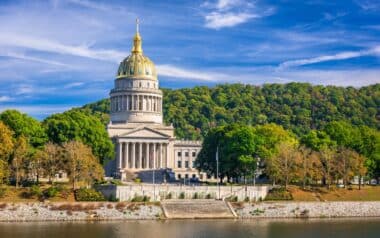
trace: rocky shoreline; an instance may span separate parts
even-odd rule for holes
[[[80,221],[103,220],[132,220],[155,219],[160,219],[162,216],[162,210],[159,204],[150,203],[146,204],[138,203],[123,203],[125,202],[115,203],[104,202],[98,203],[91,203],[78,202],[74,203],[0,203],[0,221],[4,222],[21,221]]]
[[[235,204],[235,210],[239,218],[313,218],[324,218],[357,217],[380,217],[380,201],[376,201],[374,202],[268,202],[249,204]]]
[[[135,203],[121,202],[117,203],[105,202],[77,202],[73,203],[0,203],[0,222],[39,221],[81,221],[104,220],[136,220],[151,219],[149,220],[165,219],[161,206],[157,203]],[[243,219],[268,218],[323,218],[346,217],[380,217],[380,201],[378,202],[276,202],[246,203],[235,203],[233,206],[238,218]]]

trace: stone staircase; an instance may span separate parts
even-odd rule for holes
[[[219,200],[203,199],[194,199],[190,200],[166,200],[161,203],[162,208],[164,213],[167,218],[172,219],[182,219],[186,218],[188,219],[199,218],[233,218],[237,217],[236,213],[228,202],[223,201]]]

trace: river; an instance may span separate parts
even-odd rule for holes
[[[300,219],[296,220],[290,219],[285,220],[281,219],[239,220],[179,220],[157,221],[128,221],[106,222],[77,222],[73,223],[65,222],[40,222],[18,223],[0,223],[0,237],[3,238],[71,238],[119,238],[138,237],[147,238],[151,237],[158,238],[165,237],[200,238],[225,238],[229,237],[238,238],[252,237],[269,238],[279,237],[284,238],[315,238],[319,237],[350,238],[376,238],[380,237],[380,218],[361,219],[312,219],[304,220]]]

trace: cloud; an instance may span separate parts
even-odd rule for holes
[[[220,76],[224,77],[225,75],[218,73],[212,72],[212,73],[204,71],[200,71],[194,70],[185,69],[171,65],[156,65],[157,68],[159,76],[166,76],[171,78],[192,79],[204,81],[216,81]]]
[[[15,47],[19,47],[41,51],[45,52],[49,52],[61,54],[71,55],[89,58],[93,59],[120,62],[126,54],[118,51],[112,50],[96,49],[92,49],[85,45],[70,45],[64,44],[51,40],[42,38],[30,37],[25,35],[17,34],[8,34],[4,33],[0,35],[0,45],[7,46]]]
[[[261,12],[261,14],[252,10],[256,7],[252,2],[243,0],[219,0],[213,3],[207,2],[201,5],[205,8],[208,8],[209,12],[204,16],[205,20],[205,27],[213,29],[219,29],[227,27],[232,27],[246,22],[250,20],[255,18],[259,18],[273,14],[273,8],[270,8]]]
[[[42,58],[28,56],[24,54],[21,54],[13,52],[1,53],[0,51],[0,56],[8,57],[13,58],[29,61],[32,61],[41,63],[48,64],[56,66],[70,67],[69,65],[59,62],[51,60],[42,59]]]
[[[14,99],[8,96],[0,96],[0,102],[9,102],[14,100]]]
[[[280,64],[278,68],[280,69],[299,66],[312,64],[324,62],[329,61],[343,60],[360,57],[372,55],[379,55],[380,53],[380,46],[378,46],[368,50],[358,51],[351,51],[343,52],[332,55],[319,56],[317,57],[305,59],[294,60],[286,61]]]
[[[74,83],[70,83],[65,85],[64,86],[63,88],[67,89],[83,86],[84,84],[84,82],[72,82]]]

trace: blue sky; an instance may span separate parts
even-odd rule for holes
[[[54,113],[59,112],[107,97],[112,85],[119,62],[128,55],[131,48],[131,41],[135,31],[135,18],[140,18],[140,32],[143,38],[144,53],[152,59],[157,66],[161,87],[175,88],[238,82],[259,85],[266,83],[308,82],[316,84],[360,87],[380,82],[380,0],[339,0],[335,1],[309,0],[254,0],[250,1],[238,0],[181,1],[107,0],[100,1],[80,0],[11,1],[0,0],[0,111],[13,107],[40,119]]]

